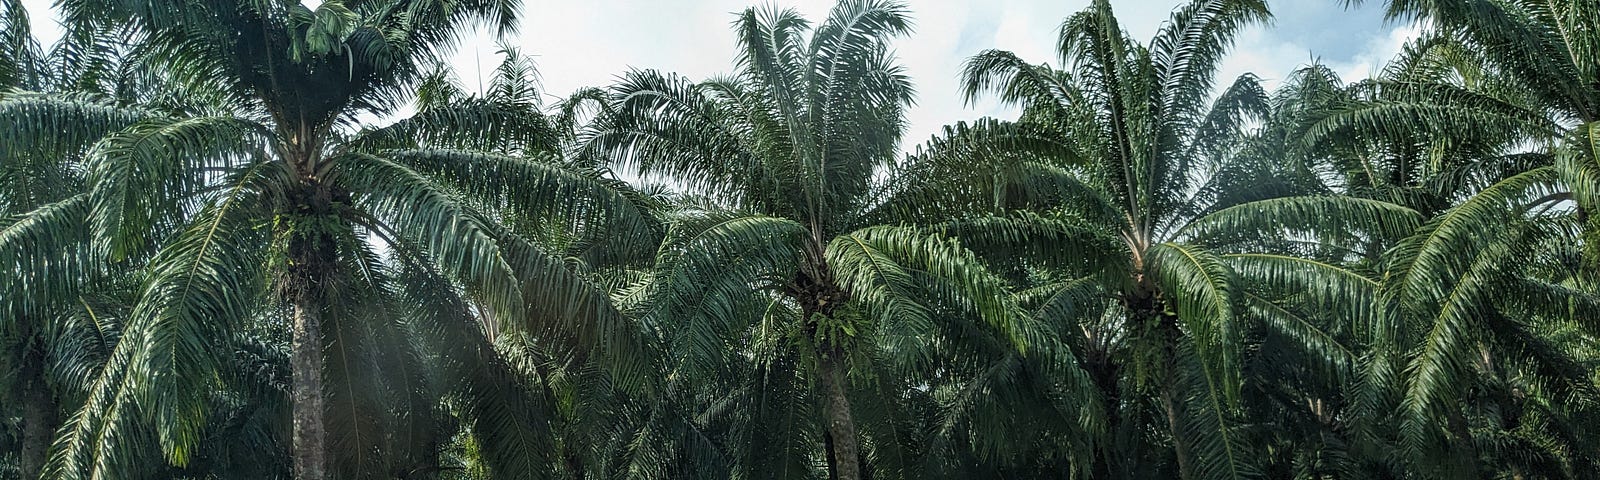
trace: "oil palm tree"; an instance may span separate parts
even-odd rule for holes
[[[1594,81],[1600,69],[1595,53],[1600,50],[1600,35],[1587,27],[1600,18],[1600,8],[1586,1],[1531,2],[1510,0],[1453,0],[1445,1],[1387,1],[1389,17],[1425,19],[1438,42],[1456,44],[1458,57],[1469,57],[1480,63],[1467,70],[1458,70],[1459,76],[1409,79],[1412,96],[1361,112],[1368,121],[1392,120],[1421,113],[1435,114],[1421,121],[1433,127],[1476,127],[1500,130],[1517,129],[1539,141],[1560,143],[1560,174],[1581,209],[1591,212],[1600,201],[1600,152],[1596,151],[1595,135],[1600,134],[1600,85]],[[1425,90],[1441,101],[1421,110]]]
[[[0,419],[19,418],[19,432],[7,427],[2,434],[16,440],[0,448],[0,470],[7,466],[15,467],[17,476],[27,478],[37,477],[42,467],[58,408],[46,380],[44,348],[32,319],[0,323],[0,371],[6,372],[0,391],[6,392],[0,402],[12,407],[0,411]],[[8,0],[0,4],[0,29],[7,37],[0,40],[0,92],[35,83],[35,68],[41,64],[39,47],[30,34],[27,12],[20,3]],[[29,178],[63,178],[40,171],[53,165],[40,161],[23,161],[19,156],[0,163],[0,216],[0,225],[9,226],[13,216],[49,201],[54,187],[25,181]],[[13,320],[22,315],[9,308],[4,317]]]
[[[593,360],[615,358],[632,336],[602,292],[529,240],[499,226],[500,218],[618,226],[621,238],[639,226],[630,200],[616,192],[614,182],[560,165],[549,123],[533,105],[506,98],[468,98],[428,108],[382,129],[356,129],[359,115],[394,113],[454,36],[472,21],[485,21],[504,32],[514,26],[516,3],[447,4],[434,2],[324,3],[313,10],[294,2],[208,4],[87,1],[62,3],[69,30],[116,31],[149,60],[143,67],[160,71],[206,102],[184,108],[152,108],[73,96],[13,96],[0,103],[7,145],[52,145],[75,139],[88,146],[78,167],[87,173],[81,193],[35,208],[10,224],[3,254],[8,262],[86,243],[85,254],[23,265],[22,271],[63,284],[82,278],[65,269],[84,264],[123,266],[139,271],[139,293],[123,333],[80,409],[62,427],[51,462],[52,475],[65,478],[138,472],[140,443],[155,441],[168,462],[182,466],[198,456],[214,387],[225,386],[231,340],[263,323],[281,325],[291,374],[293,472],[297,478],[328,478],[331,454],[345,473],[385,474],[367,467],[374,450],[405,457],[425,441],[390,450],[374,446],[406,429],[370,434],[371,419],[357,395],[379,396],[383,389],[357,389],[357,381],[396,382],[414,377],[424,356],[405,358],[409,348],[384,348],[404,332],[448,327],[458,335],[441,356],[457,369],[441,389],[454,394],[492,469],[508,475],[533,475],[543,469],[536,409],[524,408],[522,389],[483,337],[484,323],[503,331],[539,332],[542,339],[568,338]],[[420,317],[383,312],[450,310],[461,303],[438,302],[397,309],[398,279],[429,277],[445,278],[452,292],[472,300],[470,314]],[[429,405],[380,405],[372,409],[403,412],[409,426],[422,424]],[[427,395],[421,384],[388,383],[408,400]],[[53,285],[34,281],[35,296],[70,299]],[[399,267],[380,268],[383,249]]]
[[[1435,316],[1425,314],[1429,288],[1456,286],[1437,277],[1396,275],[1411,260],[1399,246],[1412,245],[1416,238],[1362,239],[1359,250],[1299,253],[1362,274],[1381,292],[1368,300],[1380,315],[1350,316],[1323,309],[1286,308],[1337,335],[1337,369],[1308,369],[1305,362],[1286,361],[1266,343],[1250,368],[1262,376],[1245,382],[1259,393],[1245,404],[1254,422],[1278,425],[1266,435],[1251,435],[1252,445],[1267,446],[1269,478],[1425,478],[1438,475],[1574,478],[1587,475],[1586,441],[1549,418],[1576,418],[1593,406],[1581,370],[1593,355],[1582,348],[1552,349],[1553,344],[1582,345],[1573,333],[1575,317],[1534,305],[1583,304],[1585,281],[1575,280],[1576,248],[1552,248],[1573,232],[1573,213],[1542,200],[1529,209],[1489,207],[1467,199],[1510,177],[1554,163],[1553,154],[1527,149],[1525,131],[1484,126],[1468,131],[1434,129],[1426,115],[1377,123],[1349,122],[1362,112],[1406,99],[1404,83],[1451,73],[1472,76],[1482,65],[1447,37],[1425,36],[1410,45],[1377,78],[1346,84],[1323,65],[1310,65],[1287,77],[1273,100],[1273,112],[1221,172],[1266,161],[1272,178],[1246,175],[1220,191],[1233,195],[1294,190],[1380,200],[1408,206],[1425,218],[1460,216],[1451,209],[1466,201],[1497,220],[1477,224],[1476,231],[1504,235],[1510,251],[1525,253],[1526,263],[1480,256],[1492,268],[1478,271],[1478,286],[1460,292],[1477,313],[1469,331],[1433,330]],[[1453,368],[1431,374],[1454,389],[1445,403],[1397,401],[1422,379],[1408,370],[1421,346],[1443,339],[1469,342]],[[1426,238],[1434,227],[1424,226],[1415,237]],[[1575,298],[1560,298],[1537,292],[1561,292]],[[1393,369],[1399,379],[1383,377],[1384,369]],[[1560,342],[1543,332],[1564,332]],[[1477,256],[1471,249],[1454,254]]]
[[[1006,51],[985,51],[969,60],[964,77],[969,99],[988,91],[1024,108],[1018,123],[991,122],[958,126],[929,146],[929,155],[950,157],[944,164],[989,164],[976,175],[952,175],[937,189],[891,201],[936,208],[939,201],[1037,212],[1034,220],[1086,232],[1114,232],[1115,243],[1055,243],[1021,267],[1056,271],[1025,285],[1041,312],[1079,323],[1076,352],[1106,398],[1109,428],[1099,446],[1093,474],[1108,477],[1240,478],[1260,475],[1257,455],[1244,439],[1241,394],[1261,386],[1245,384],[1244,367],[1260,349],[1257,332],[1264,329],[1280,340],[1297,342],[1308,362],[1326,365],[1340,347],[1320,321],[1298,314],[1313,304],[1364,319],[1377,284],[1368,277],[1341,267],[1336,256],[1315,255],[1335,245],[1360,252],[1359,239],[1396,239],[1419,222],[1414,210],[1385,202],[1330,195],[1281,195],[1318,192],[1289,188],[1277,194],[1234,192],[1245,170],[1243,141],[1249,122],[1268,119],[1269,98],[1252,75],[1242,76],[1213,99],[1212,86],[1216,69],[1237,31],[1270,17],[1263,2],[1228,0],[1196,0],[1179,7],[1148,45],[1139,45],[1124,34],[1106,1],[1099,1],[1063,22],[1058,45],[1063,67],[1029,63]],[[1039,147],[1016,147],[1021,138]],[[998,139],[1013,146],[995,148]]]
[[[5,455],[14,455],[16,474],[22,478],[37,478],[45,462],[46,452],[63,412],[70,409],[65,399],[82,384],[72,384],[51,364],[82,367],[84,363],[60,358],[61,340],[70,329],[55,325],[55,321],[83,308],[79,295],[93,297],[92,290],[79,287],[87,278],[86,265],[66,262],[54,266],[60,275],[32,275],[38,272],[27,267],[81,257],[81,250],[47,251],[40,248],[26,257],[8,256],[2,265],[12,274],[0,283],[6,301],[0,303],[0,364],[6,410],[1,415],[18,421]],[[61,135],[48,141],[11,143],[0,149],[0,238],[13,245],[26,226],[27,213],[82,191],[84,179],[82,172],[74,167],[81,158],[83,139]],[[97,67],[69,63],[66,58],[83,39],[69,38],[46,52],[31,35],[29,15],[19,1],[0,2],[0,30],[6,33],[0,43],[0,100],[23,101],[41,91],[83,94],[78,87]],[[55,288],[32,288],[46,283]],[[73,232],[55,232],[71,238]]]
[[[1439,26],[1411,43],[1378,77],[1351,85],[1307,123],[1303,145],[1333,153],[1326,169],[1348,195],[1382,199],[1414,207],[1429,221],[1370,265],[1385,278],[1381,335],[1369,339],[1359,390],[1351,406],[1361,444],[1399,447],[1378,453],[1371,465],[1402,465],[1424,476],[1531,475],[1563,463],[1561,476],[1584,476],[1589,461],[1567,442],[1582,441],[1538,420],[1552,403],[1537,394],[1558,391],[1567,412],[1594,408],[1593,385],[1573,368],[1589,358],[1582,350],[1554,351],[1542,331],[1567,331],[1593,304],[1592,279],[1550,266],[1578,260],[1577,251],[1549,248],[1564,241],[1578,246],[1586,209],[1580,188],[1593,157],[1579,142],[1581,116],[1550,97],[1549,82],[1531,85],[1519,50],[1532,44],[1507,47],[1482,35],[1523,35],[1531,32],[1475,32],[1501,21],[1498,17],[1482,25]],[[1421,14],[1445,7],[1452,22],[1467,20],[1462,8],[1527,16],[1513,22],[1524,28],[1540,22],[1566,21],[1541,14],[1548,5],[1516,6],[1509,3],[1395,5],[1395,13]],[[1540,305],[1574,305],[1566,313],[1545,311]],[[1531,377],[1548,389],[1517,385]],[[1518,42],[1562,42],[1557,38],[1527,39]],[[1510,441],[1531,436],[1547,438],[1540,442]],[[1560,65],[1566,56],[1536,60]],[[1530,459],[1557,459],[1541,465]]]
[[[911,358],[941,342],[962,342],[961,332],[987,332],[1018,349],[1027,344],[1028,330],[1002,280],[993,276],[958,242],[938,232],[900,221],[875,199],[884,186],[913,179],[890,176],[912,94],[911,85],[888,51],[888,41],[911,30],[904,5],[880,0],[846,0],[815,27],[792,10],[750,8],[734,22],[740,46],[736,74],[697,83],[652,71],[632,71],[602,96],[602,112],[587,131],[583,153],[676,182],[688,191],[658,258],[655,271],[638,289],[638,311],[647,329],[661,332],[668,379],[727,379],[682,397],[689,408],[712,404],[699,426],[723,433],[732,466],[754,477],[809,476],[819,438],[830,478],[862,479],[864,467],[884,475],[891,452],[904,442],[891,430],[873,430],[862,422],[864,397],[851,393],[870,387],[872,378],[893,379],[881,356]],[[886,402],[905,397],[916,385],[898,385],[880,394]]]
[[[0,303],[0,331],[6,331],[0,368],[8,372],[5,404],[19,414],[15,440],[3,449],[16,455],[14,478],[40,478],[59,423],[80,408],[120,337],[138,290],[135,266],[94,261],[86,228],[51,232],[32,223],[52,205],[85,191],[83,164],[92,143],[123,125],[113,122],[43,135],[24,134],[0,149],[0,189],[5,220],[0,239],[5,245],[4,268],[15,273],[0,283],[6,301]],[[199,104],[199,99],[177,93],[178,87],[159,70],[140,68],[146,64],[137,49],[120,48],[121,38],[115,30],[73,29],[49,49],[42,49],[29,38],[24,10],[13,8],[5,30],[18,36],[6,43],[19,73],[0,95],[9,108],[34,108],[49,104],[51,98],[75,100],[90,108],[128,106],[176,112],[184,108],[177,99]],[[241,354],[224,363],[222,372],[237,387],[214,396],[206,407],[211,411],[201,455],[184,468],[149,468],[155,476],[204,476],[209,474],[243,478],[286,477],[289,466],[276,439],[275,418],[288,418],[281,397],[265,394],[288,375],[278,375],[278,361],[287,359],[269,347],[269,339],[240,337],[231,340],[228,349]],[[140,458],[129,463],[162,465],[160,450],[139,447]]]

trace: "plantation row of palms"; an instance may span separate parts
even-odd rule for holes
[[[1348,82],[1318,63],[1301,67],[1268,92],[1256,77],[1214,78],[1236,34],[1271,19],[1264,0],[1190,0],[1146,43],[1128,37],[1104,0],[1064,20],[1053,62],[992,50],[972,55],[961,75],[967,100],[994,98],[1020,108],[1019,118],[953,124],[923,144],[903,137],[914,89],[890,50],[911,32],[912,11],[894,0],[843,0],[819,23],[778,7],[748,8],[733,23],[740,53],[731,74],[704,80],[640,70],[545,106],[530,61],[511,48],[481,92],[461,88],[441,61],[459,35],[476,24],[509,34],[522,7],[514,0],[328,0],[313,8],[285,1],[60,0],[65,36],[47,51],[36,43],[19,0],[0,0],[0,282],[0,478],[381,478],[404,479],[612,478],[1581,479],[1600,475],[1600,218],[1600,82],[1600,4],[1592,0],[1389,0],[1391,18],[1420,21],[1426,30],[1374,78]]]

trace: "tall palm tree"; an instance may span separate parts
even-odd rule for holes
[[[15,453],[15,467],[22,478],[37,477],[45,459],[45,452],[56,423],[57,406],[46,379],[46,359],[38,328],[31,319],[0,323],[0,371],[8,372],[0,389],[0,402],[12,407],[0,411],[0,417],[9,419],[15,414],[20,420],[20,432],[16,432],[16,442],[1,449],[0,459]],[[66,189],[61,185],[40,185],[52,178],[70,179],[54,166],[60,165],[38,160],[36,155],[25,160],[19,156],[0,163],[0,219],[0,226],[9,226],[12,216],[53,200],[50,196]],[[0,2],[0,28],[6,38],[0,38],[0,92],[37,84],[37,68],[42,64],[39,44],[31,37],[27,12],[19,1]],[[3,314],[7,318],[21,317],[13,308]],[[37,178],[45,182],[28,181]]]
[[[1542,331],[1565,331],[1588,314],[1595,300],[1588,276],[1551,266],[1580,261],[1576,251],[1550,247],[1565,242],[1583,245],[1579,233],[1587,212],[1579,187],[1592,155],[1571,125],[1576,116],[1549,97],[1548,83],[1532,85],[1514,50],[1464,31],[1489,26],[1453,25],[1430,31],[1410,44],[1377,78],[1353,84],[1306,125],[1304,145],[1334,153],[1327,169],[1349,195],[1384,199],[1416,208],[1429,222],[1373,264],[1385,280],[1383,327],[1375,330],[1353,411],[1361,426],[1362,444],[1381,444],[1393,432],[1400,454],[1391,462],[1442,475],[1474,476],[1546,470],[1528,459],[1560,459],[1571,472],[1585,472],[1584,447],[1565,447],[1578,437],[1555,434],[1538,418],[1548,413],[1537,393],[1561,392],[1563,412],[1580,412],[1594,407],[1593,384],[1574,368],[1588,358],[1581,348],[1567,352],[1550,349]],[[1543,3],[1527,13],[1517,7],[1500,14],[1528,13],[1519,23],[1565,20],[1538,16]],[[1509,9],[1511,4],[1452,5],[1448,8]],[[1539,305],[1572,305],[1567,312],[1549,312]],[[1532,378],[1549,388],[1527,388],[1517,383]],[[1547,438],[1538,442],[1506,441],[1528,435]],[[1505,388],[1524,392],[1504,396]]]
[[[179,80],[188,92],[221,100],[179,109],[155,109],[69,96],[19,96],[0,102],[7,145],[36,145],[85,138],[83,192],[33,209],[9,227],[3,258],[37,258],[89,238],[86,256],[23,265],[23,271],[43,278],[73,278],[62,269],[81,262],[134,266],[141,271],[140,291],[123,334],[78,413],[63,425],[51,471],[58,478],[135,471],[142,440],[156,438],[168,462],[183,466],[197,455],[213,387],[225,385],[231,340],[261,322],[286,322],[295,477],[328,478],[332,453],[346,472],[384,473],[367,468],[373,450],[401,456],[410,450],[374,448],[365,414],[325,414],[362,403],[353,396],[378,394],[353,382],[406,380],[422,357],[404,358],[405,349],[384,349],[384,337],[432,324],[460,334],[442,354],[467,372],[448,376],[492,468],[507,475],[531,475],[542,469],[536,413],[519,406],[517,381],[482,337],[480,323],[496,325],[494,330],[539,332],[541,340],[568,339],[595,361],[616,358],[633,336],[600,290],[526,238],[498,226],[499,218],[618,226],[613,235],[625,238],[639,226],[631,200],[615,191],[616,183],[560,165],[550,124],[534,106],[514,99],[470,98],[429,108],[384,128],[357,130],[358,116],[394,114],[442,50],[471,21],[486,21],[503,32],[515,25],[516,2],[326,2],[314,10],[295,2],[156,3],[91,0],[61,4],[70,29],[117,31],[157,69]],[[451,316],[396,316],[397,278],[425,278],[431,273],[476,307]],[[404,307],[411,312],[464,308],[433,291],[435,303]],[[383,250],[406,270],[396,273],[377,264]],[[66,297],[45,284],[40,297]],[[329,425],[336,425],[337,447],[329,444]],[[153,437],[141,437],[140,424],[154,427]],[[427,405],[400,408],[416,414]]]
[[[1463,53],[1480,62],[1466,78],[1419,80],[1409,99],[1364,112],[1367,119],[1392,119],[1424,112],[1434,114],[1422,121],[1436,127],[1518,128],[1541,140],[1562,142],[1560,173],[1580,208],[1587,212],[1600,207],[1600,143],[1594,140],[1600,133],[1600,78],[1600,34],[1587,27],[1600,19],[1600,7],[1583,0],[1544,2],[1508,0],[1470,0],[1414,1],[1387,1],[1389,17],[1423,19],[1438,37],[1459,40]],[[1427,89],[1438,102],[1423,110],[1421,89]],[[1589,236],[1598,230],[1589,225]],[[1484,84],[1467,85],[1455,80]]]
[[[83,256],[82,250],[50,251],[39,249],[26,257],[8,256],[2,264],[10,274],[0,284],[5,300],[0,306],[0,369],[5,371],[5,417],[16,414],[19,422],[16,442],[4,449],[17,455],[16,467],[21,478],[37,478],[63,411],[70,410],[68,399],[81,384],[74,384],[51,364],[80,368],[85,364],[62,357],[63,342],[72,330],[55,323],[88,304],[82,297],[95,298],[94,288],[81,288],[87,277],[86,265],[66,260]],[[130,96],[107,96],[91,78],[111,78],[103,71],[108,62],[120,59],[120,52],[109,52],[97,58],[102,62],[77,62],[74,55],[100,39],[92,34],[68,37],[46,51],[31,35],[29,14],[19,1],[0,2],[0,31],[6,32],[0,42],[0,99],[26,103],[40,92],[83,95],[102,95],[120,102],[141,101]],[[0,238],[9,244],[26,241],[27,213],[83,191],[84,175],[76,166],[81,162],[85,138],[59,135],[37,142],[19,142],[0,147]],[[58,275],[41,275],[30,266],[52,264]],[[52,232],[71,238],[74,232]],[[46,283],[53,288],[37,288]]]
[[[8,331],[0,364],[7,372],[7,406],[20,413],[17,443],[4,447],[18,456],[16,476],[39,479],[60,422],[82,406],[121,335],[138,290],[137,265],[113,265],[94,260],[86,228],[55,232],[32,222],[56,203],[85,191],[85,162],[92,143],[124,125],[113,122],[67,130],[48,124],[28,125],[50,133],[24,132],[0,150],[0,166],[6,228],[0,229],[0,243],[5,244],[4,269],[15,273],[0,283],[6,301],[0,303],[0,330]],[[28,48],[8,57],[24,63],[10,71],[23,72],[0,96],[11,110],[48,107],[52,99],[69,99],[89,108],[136,107],[175,113],[206,101],[187,94],[160,69],[149,69],[146,52],[126,47],[120,32],[113,29],[73,28],[48,50],[27,39],[25,12],[17,7],[6,31],[20,35],[8,45]],[[149,465],[153,476],[202,476],[210,474],[241,478],[280,478],[287,475],[288,463],[277,441],[275,418],[287,418],[281,399],[271,393],[286,374],[279,375],[279,362],[287,359],[270,346],[271,338],[231,338],[227,350],[241,353],[222,366],[232,388],[218,393],[207,406],[211,412],[199,458],[186,467],[162,469],[159,449],[137,447],[140,457],[128,463]]]
[[[912,87],[888,51],[888,40],[911,30],[904,5],[885,0],[846,0],[814,27],[793,10],[747,8],[734,23],[740,46],[737,74],[697,83],[652,71],[632,71],[602,96],[605,105],[587,134],[584,152],[651,176],[668,178],[690,192],[657,259],[656,271],[641,288],[639,311],[647,327],[664,335],[668,383],[680,378],[722,379],[687,397],[689,405],[713,405],[703,426],[726,434],[733,465],[754,477],[809,476],[808,457],[820,435],[829,476],[842,479],[862,479],[864,467],[887,473],[890,453],[903,443],[893,430],[869,429],[859,413],[867,399],[851,393],[897,377],[875,358],[912,358],[939,343],[968,341],[960,332],[987,332],[1020,349],[1027,337],[1012,296],[964,247],[938,232],[907,224],[875,198],[887,186],[918,179],[893,176]],[[888,403],[907,396],[917,385],[901,385],[879,394]],[[731,418],[752,418],[756,421],[730,424]]]
[[[1106,1],[1099,1],[1062,23],[1059,45],[1062,67],[1029,63],[1006,51],[986,51],[969,60],[964,78],[969,99],[988,91],[1024,108],[1020,122],[960,126],[930,146],[930,154],[950,156],[944,163],[972,163],[976,154],[993,166],[982,174],[951,177],[938,192],[955,202],[983,202],[1003,210],[1027,209],[1046,215],[1037,219],[1070,230],[1113,233],[1113,243],[1057,243],[1053,248],[1092,262],[1058,263],[1056,280],[1030,284],[1046,313],[1076,313],[1080,359],[1107,398],[1109,429],[1095,460],[1094,475],[1112,477],[1238,478],[1259,475],[1256,454],[1242,436],[1241,391],[1254,388],[1242,374],[1261,328],[1314,354],[1301,356],[1320,364],[1338,342],[1289,304],[1339,306],[1354,318],[1366,315],[1358,305],[1375,295],[1376,282],[1313,253],[1324,250],[1323,244],[1351,246],[1355,239],[1399,237],[1419,222],[1415,210],[1383,202],[1335,196],[1279,196],[1309,192],[1293,188],[1251,195],[1233,190],[1248,171],[1241,140],[1249,124],[1269,117],[1269,98],[1252,75],[1242,76],[1213,99],[1212,84],[1217,67],[1237,31],[1270,18],[1264,2],[1233,0],[1196,0],[1179,7],[1147,46],[1127,38]],[[1035,153],[1038,147],[995,149],[996,139],[1014,144],[1022,137],[1066,153]],[[1048,265],[1049,255],[1037,257],[1030,269]],[[1169,444],[1171,456],[1148,448]],[[1100,307],[1097,298],[1113,299]]]
[[[1429,288],[1454,288],[1451,281],[1397,274],[1410,260],[1399,247],[1415,240],[1369,238],[1353,244],[1360,249],[1341,253],[1327,248],[1300,253],[1358,273],[1392,292],[1367,299],[1383,314],[1364,319],[1312,309],[1293,312],[1338,335],[1338,349],[1328,350],[1339,369],[1307,369],[1292,361],[1253,362],[1246,379],[1274,402],[1246,401],[1253,422],[1276,424],[1269,435],[1252,435],[1251,444],[1268,448],[1269,477],[1324,478],[1425,478],[1437,472],[1460,476],[1517,476],[1582,477],[1587,467],[1585,440],[1547,419],[1581,417],[1591,406],[1580,367],[1591,355],[1582,348],[1560,351],[1544,332],[1566,332],[1561,344],[1575,346],[1572,314],[1554,313],[1538,305],[1568,304],[1569,300],[1533,292],[1581,293],[1587,284],[1573,280],[1576,248],[1556,248],[1572,226],[1571,212],[1543,201],[1529,218],[1519,218],[1515,208],[1491,208],[1497,221],[1476,226],[1477,237],[1506,234],[1510,252],[1525,253],[1525,263],[1483,258],[1499,272],[1480,269],[1478,283],[1460,297],[1480,309],[1468,330],[1430,329],[1436,317],[1425,314]],[[1527,148],[1523,131],[1481,127],[1468,131],[1434,129],[1424,117],[1375,123],[1350,122],[1362,112],[1406,99],[1406,83],[1455,74],[1473,77],[1483,66],[1450,38],[1426,35],[1411,44],[1377,78],[1346,84],[1324,66],[1312,65],[1289,75],[1273,99],[1273,112],[1220,173],[1266,161],[1272,178],[1245,175],[1221,191],[1231,196],[1290,189],[1387,201],[1413,208],[1424,218],[1459,216],[1451,209],[1489,186],[1531,169],[1554,164],[1553,155]],[[1434,384],[1451,384],[1450,402],[1404,402],[1427,407],[1398,409],[1402,390],[1422,379],[1406,370],[1424,344],[1468,342],[1455,367],[1431,373]],[[1394,369],[1403,380],[1386,379],[1379,367]],[[1265,374],[1254,382],[1248,376],[1260,366]],[[1476,76],[1475,90],[1493,85]],[[1427,238],[1433,227],[1424,227],[1415,236]],[[1449,253],[1469,258],[1476,253],[1464,250]],[[1480,467],[1461,468],[1468,457]],[[1262,358],[1282,357],[1263,350]]]

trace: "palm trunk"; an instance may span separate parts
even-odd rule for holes
[[[290,363],[292,379],[291,391],[292,411],[292,470],[296,480],[323,480],[329,477],[330,464],[327,445],[326,402],[323,373],[325,351],[323,333],[324,316],[333,300],[324,289],[338,267],[338,242],[321,222],[338,217],[334,207],[336,200],[348,201],[347,197],[321,182],[315,175],[321,140],[315,136],[317,129],[302,118],[298,130],[290,132],[284,155],[300,177],[302,187],[291,200],[293,207],[291,229],[288,233],[288,271],[282,291],[293,307]]]
[[[825,340],[813,348],[817,363],[817,379],[821,392],[826,425],[824,440],[829,480],[858,480],[862,479],[858,437],[847,393],[847,377],[845,356],[848,349],[837,338]],[[846,294],[830,281],[825,262],[819,260],[813,273],[800,273],[789,291],[800,305],[807,338],[814,338],[818,331],[819,319],[829,317],[838,306],[846,301]],[[817,246],[813,252],[821,252],[824,248]],[[813,253],[814,258],[821,259],[821,253]]]
[[[323,350],[321,335],[321,313],[316,302],[310,301],[307,294],[295,300],[291,358],[293,417],[293,469],[296,480],[321,480],[327,477],[325,410],[325,403],[322,374]]]
[[[313,230],[294,233],[289,242],[289,284],[285,286],[293,308],[291,359],[293,432],[293,471],[297,480],[322,480],[328,478],[329,467],[325,418],[326,404],[323,374],[324,359],[323,318],[329,300],[323,286],[334,270],[337,257],[337,243],[331,235]],[[312,195],[310,204],[314,213],[325,212],[327,203],[325,195]]]
[[[22,334],[25,347],[23,351],[19,372],[21,377],[22,427],[21,449],[19,463],[21,479],[38,479],[47,459],[47,453],[57,426],[57,408],[54,396],[44,378],[45,360],[43,351],[29,328],[24,326]]]
[[[1475,440],[1472,434],[1467,420],[1459,407],[1448,408],[1446,427],[1453,437],[1456,444],[1455,450],[1463,474],[1475,476],[1479,474],[1477,463],[1478,457]]]
[[[1181,424],[1181,413],[1175,397],[1178,388],[1176,380],[1176,372],[1168,371],[1165,384],[1162,388],[1161,399],[1167,418],[1168,429],[1172,439],[1180,476],[1184,480],[1192,479],[1191,461],[1187,443],[1183,439]],[[1176,367],[1169,363],[1169,368]]]
[[[829,349],[819,356],[820,382],[824,396],[829,448],[829,463],[830,477],[840,480],[857,480],[861,479],[859,448],[855,426],[845,388],[845,373],[840,352],[836,349]]]
[[[1179,383],[1179,368],[1177,358],[1178,343],[1181,335],[1175,319],[1162,317],[1160,323],[1166,357],[1165,376],[1160,395],[1163,408],[1167,417],[1167,424],[1172,441],[1180,478],[1184,480],[1190,480],[1194,478],[1191,453],[1183,433],[1181,404],[1177,397],[1181,387]]]

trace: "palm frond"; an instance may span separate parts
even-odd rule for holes
[[[1344,196],[1298,196],[1255,201],[1225,208],[1193,220],[1176,232],[1175,236],[1201,242],[1224,242],[1265,237],[1269,238],[1287,235],[1309,235],[1327,242],[1364,241],[1379,241],[1407,236],[1421,224],[1421,214],[1410,208],[1382,201]]]
[[[265,140],[273,137],[260,125],[229,117],[202,117],[187,119],[159,119],[142,122],[103,138],[88,152],[90,196],[93,200],[90,218],[101,246],[113,260],[122,260],[150,246],[156,239],[149,230],[170,226],[184,215],[193,195],[200,193],[213,173],[209,168],[219,168],[223,174],[234,172],[264,155]]]
[[[502,322],[522,318],[521,283],[486,225],[458,198],[451,195],[417,171],[386,158],[368,154],[349,154],[338,158],[339,174],[335,181],[351,191],[389,229],[422,247],[452,275],[476,289]]]
[[[938,290],[950,297],[940,299],[947,304],[955,305],[1003,335],[1020,351],[1026,351],[1029,345],[1044,343],[1038,337],[1044,334],[1020,308],[1003,280],[989,272],[970,251],[962,247],[959,242],[912,228],[880,226],[864,229],[836,238],[829,246],[825,255],[843,287],[858,301],[878,312],[885,330],[899,332],[922,332],[935,322],[925,306],[919,308],[919,299],[905,295],[913,289],[911,271],[916,272],[919,279],[938,283]]]

